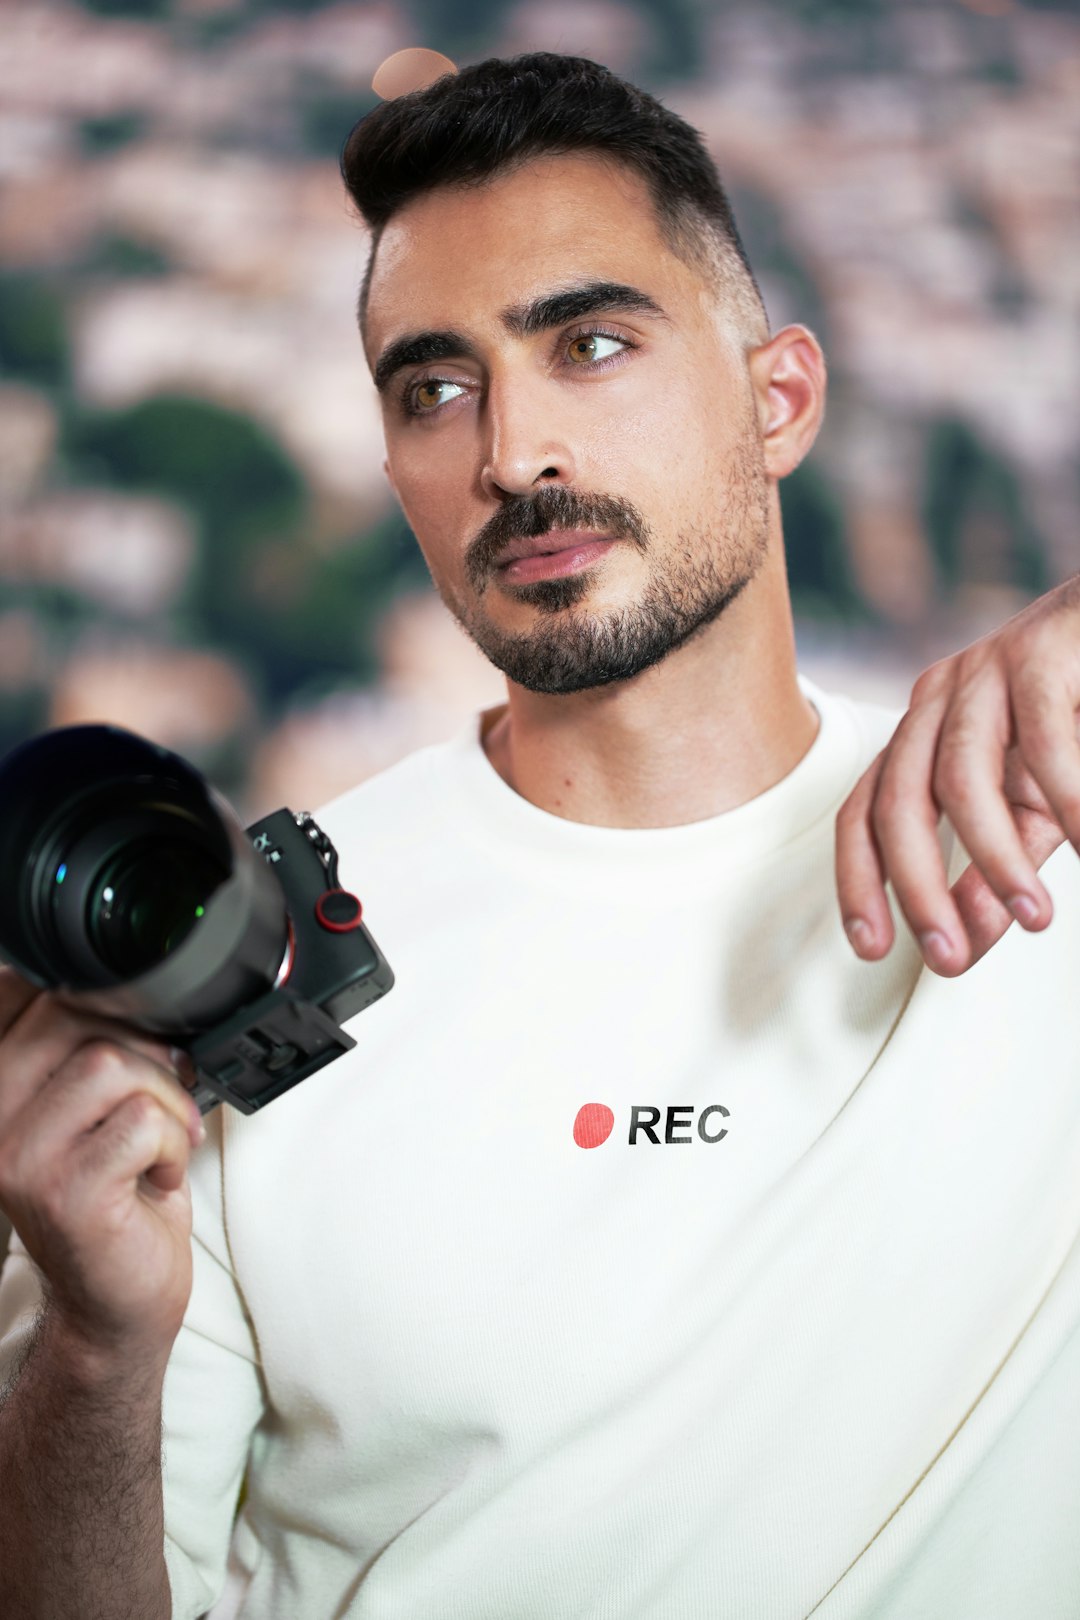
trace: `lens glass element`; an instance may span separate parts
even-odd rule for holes
[[[202,847],[186,841],[154,837],[125,844],[102,864],[89,888],[86,907],[87,939],[102,962],[121,978],[136,977],[160,963],[186,939],[203,915],[207,900],[229,875],[218,859]]]

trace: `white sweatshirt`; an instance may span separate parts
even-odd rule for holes
[[[824,722],[810,753],[784,781],[739,810],[666,830],[602,830],[547,815],[513,793],[485,761],[476,733],[418,754],[338,801],[320,816],[398,978],[391,993],[349,1025],[358,1048],[251,1119],[220,1108],[193,1170],[197,1212],[196,1286],[166,1384],[167,1554],[179,1620],[531,1620],[1073,1620],[1080,1611],[1080,1057],[1076,988],[1080,956],[1080,865],[1067,847],[1043,868],[1058,916],[1040,937],[1016,929],[966,976],[946,982],[923,970],[906,930],[883,964],[860,964],[844,940],[834,897],[834,812],[891,730],[892,717],[807,688]],[[17,1252],[0,1293],[9,1356],[36,1302],[33,1268]],[[244,1471],[247,1497],[229,1543]]]

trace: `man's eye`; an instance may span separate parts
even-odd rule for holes
[[[567,350],[568,358],[575,364],[589,364],[609,357],[619,352],[628,346],[626,341],[607,334],[597,332],[580,334],[570,341]]]
[[[407,407],[417,414],[429,413],[438,407],[447,403],[451,399],[464,393],[464,386],[456,383],[439,379],[427,379],[411,387],[406,397]]]

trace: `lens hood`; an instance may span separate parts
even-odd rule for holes
[[[207,1030],[274,985],[288,950],[289,926],[284,890],[228,805],[187,760],[135,734],[113,726],[91,725],[57,729],[21,745],[0,763],[0,955],[33,983],[61,992],[72,1003],[178,1039]]]

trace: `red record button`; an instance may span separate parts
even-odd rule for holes
[[[361,902],[355,895],[342,889],[332,889],[324,892],[315,904],[315,914],[320,926],[334,932],[349,932],[360,925],[362,914]]]

